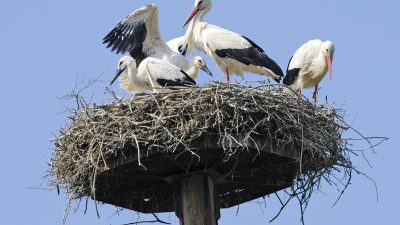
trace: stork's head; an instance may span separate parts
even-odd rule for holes
[[[212,73],[207,66],[205,62],[200,56],[196,56],[194,59],[194,63],[197,67],[205,72],[212,77],[213,75]]]
[[[201,18],[202,17],[210,11],[212,7],[212,1],[210,0],[195,0],[194,8],[193,9],[191,13],[185,22],[183,26],[184,28],[196,15],[201,14]]]
[[[119,60],[116,72],[114,77],[110,83],[111,86],[117,79],[120,75],[127,72],[127,68],[130,67],[136,68],[136,61],[130,56],[124,56]]]
[[[330,79],[332,79],[332,64],[334,56],[335,49],[334,44],[330,41],[326,41],[322,44],[321,49],[321,50],[324,55],[326,59],[326,62],[328,66],[328,68]]]

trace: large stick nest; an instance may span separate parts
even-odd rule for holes
[[[192,151],[189,147],[193,141],[206,134],[217,134],[221,139],[233,139],[238,134],[267,136],[281,145],[297,149],[302,157],[299,161],[299,172],[290,193],[290,198],[297,197],[301,203],[307,202],[314,189],[318,189],[321,179],[333,183],[332,175],[339,173],[349,175],[352,169],[347,142],[342,136],[342,131],[348,128],[343,120],[341,112],[326,105],[315,107],[307,101],[286,95],[280,86],[263,83],[254,83],[250,85],[233,85],[229,88],[219,82],[207,86],[166,91],[155,94],[141,94],[128,99],[120,99],[108,104],[90,107],[82,102],[80,96],[75,96],[81,104],[70,117],[70,124],[60,131],[60,135],[54,140],[56,149],[51,162],[50,174],[53,178],[53,184],[63,188],[75,199],[92,196],[96,175],[107,161],[120,155],[126,145],[131,146],[131,151],[137,151],[137,146],[146,146],[148,150],[161,147],[165,152],[174,152],[183,147],[185,151]],[[226,159],[233,155],[231,149],[226,148]],[[243,142],[242,148],[234,151],[247,150]],[[337,183],[346,184],[338,178]],[[287,204],[282,199],[282,206]]]

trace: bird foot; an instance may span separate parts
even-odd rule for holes
[[[312,101],[313,106],[317,107],[315,106],[317,106],[317,101],[316,97],[313,96]]]
[[[301,99],[301,97],[299,96],[297,96],[297,103],[299,103]]]
[[[298,90],[297,95],[297,102],[299,102],[302,98],[302,91],[300,90]]]

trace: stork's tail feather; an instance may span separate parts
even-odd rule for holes
[[[273,77],[273,78],[277,83],[281,83],[280,82],[282,78],[281,76],[277,77]]]
[[[263,74],[264,74],[271,77],[278,83],[280,83],[281,80],[283,76],[279,74],[275,74],[274,72],[264,67],[261,67],[263,72]]]
[[[273,60],[269,58],[269,57],[265,55],[267,59],[266,61],[267,63],[267,68],[272,71],[274,80],[279,83],[284,75],[282,70],[278,64]]]

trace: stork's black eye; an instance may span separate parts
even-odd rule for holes
[[[199,1],[198,4],[199,7],[203,2],[204,1]]]

